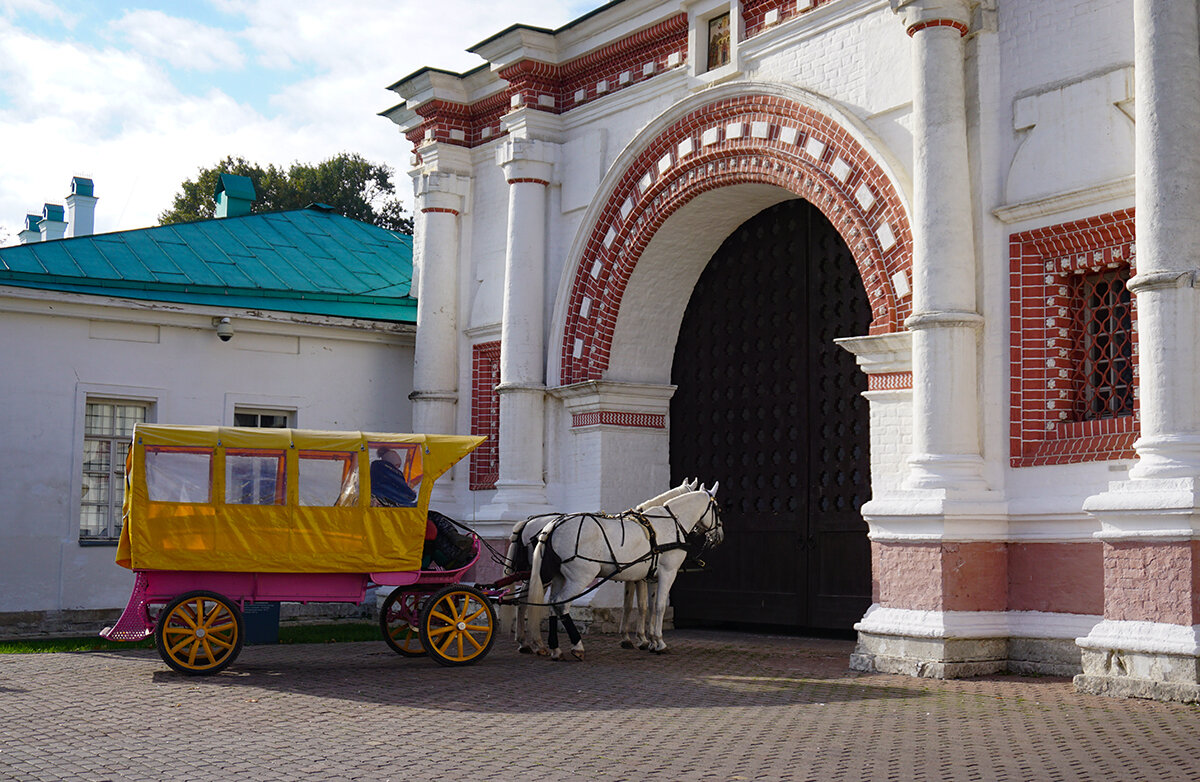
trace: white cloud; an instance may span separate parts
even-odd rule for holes
[[[462,71],[482,62],[464,49],[516,22],[554,28],[583,12],[578,7],[527,0],[483,5],[475,0],[443,0],[434,4],[412,0],[365,0],[351,4],[311,0],[211,0],[232,22],[225,31],[152,11],[130,10],[112,25],[135,44],[124,50],[93,40],[54,40],[31,33],[0,15],[0,167],[0,228],[15,238],[25,214],[40,211],[43,202],[62,202],[73,175],[91,176],[96,184],[98,232],[154,225],[183,180],[232,153],[260,163],[314,162],[348,150],[395,167],[402,196],[409,193],[404,173],[411,147],[392,123],[375,115],[400,100],[386,86],[426,65]],[[181,62],[157,44],[166,38],[191,53],[188,67],[216,67],[238,61],[238,78],[276,84],[292,70],[300,74],[260,105],[244,105],[214,87],[198,94],[180,88],[160,62]],[[236,41],[237,56],[205,39]],[[281,69],[264,75],[259,62]]]
[[[110,23],[109,28],[128,42],[134,50],[149,57],[162,60],[177,68],[200,71],[241,68],[244,63],[244,57],[236,42],[224,30],[207,26],[195,21],[171,16],[156,10],[133,10],[125,13],[121,18]]]

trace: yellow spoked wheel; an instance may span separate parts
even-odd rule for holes
[[[164,608],[159,617],[155,630],[156,646],[162,659],[173,669],[186,675],[206,675],[216,673],[226,668],[238,655],[242,647],[244,634],[241,612],[233,602],[218,594],[210,592],[192,592],[178,597]]]
[[[396,589],[386,598],[381,609],[379,622],[384,639],[392,650],[401,655],[411,657],[424,656],[426,652],[420,637],[419,624],[423,594]]]
[[[421,614],[420,625],[420,639],[429,656],[441,665],[454,666],[471,664],[486,656],[494,641],[496,620],[494,610],[488,598],[476,588],[461,584],[446,586],[429,598]]]

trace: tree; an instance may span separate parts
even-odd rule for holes
[[[392,169],[385,164],[371,163],[358,154],[342,153],[316,164],[293,163],[287,170],[270,163],[264,168],[243,158],[230,156],[209,168],[202,167],[195,178],[184,181],[170,208],[159,215],[161,225],[213,218],[215,214],[214,194],[220,174],[227,173],[250,177],[257,195],[250,211],[258,213],[302,208],[313,203],[329,204],[339,214],[403,233],[412,234],[412,220],[395,194]]]

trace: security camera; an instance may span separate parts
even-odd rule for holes
[[[216,331],[220,341],[227,342],[232,339],[234,332],[230,318],[226,317],[221,317],[216,324]]]

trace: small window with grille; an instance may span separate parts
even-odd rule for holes
[[[126,456],[131,443],[134,424],[147,421],[148,406],[142,403],[94,400],[86,402],[85,411],[79,538],[82,543],[115,542],[120,536]]]
[[[1078,275],[1074,278],[1079,358],[1077,364],[1080,373],[1075,420],[1087,421],[1131,415],[1134,410],[1131,299],[1127,284],[1130,271],[1126,268]]]

